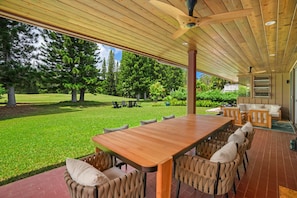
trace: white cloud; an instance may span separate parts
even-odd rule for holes
[[[115,62],[120,64],[122,52],[122,50],[116,48],[101,44],[97,44],[100,50],[98,51],[100,51],[100,55],[99,55],[102,61],[105,59],[107,63],[108,59],[108,58],[110,50],[112,50],[114,52],[115,58]],[[102,64],[101,62],[100,66],[100,68]]]

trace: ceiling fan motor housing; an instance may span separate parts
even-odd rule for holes
[[[194,8],[197,2],[197,0],[186,0],[186,5],[188,9],[189,13],[189,16],[193,16],[193,14]]]

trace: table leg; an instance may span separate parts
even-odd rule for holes
[[[156,181],[157,186],[156,187],[156,197],[159,198],[170,198],[171,191],[172,175],[172,170],[173,162],[172,158],[171,158],[159,164],[158,167]]]
[[[101,148],[95,147],[95,153],[98,153],[103,150],[99,149]]]

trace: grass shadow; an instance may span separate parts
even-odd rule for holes
[[[107,106],[111,106],[111,102],[104,102],[92,101],[78,102],[74,103],[70,101],[61,101],[63,102],[53,103],[35,103],[37,104],[29,103],[17,103],[17,106],[14,107],[0,106],[0,120],[4,120],[22,117],[31,116],[47,115],[50,114],[68,113],[79,111],[84,108],[93,107]]]
[[[0,181],[0,186],[6,185],[13,182],[30,177],[38,174],[43,173],[50,170],[61,167],[61,166],[65,166],[65,162],[61,162],[61,163],[51,165],[38,169],[25,173]],[[77,159],[82,158],[90,155],[92,154],[88,154],[83,156],[82,156]]]

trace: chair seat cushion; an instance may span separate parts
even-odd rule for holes
[[[125,175],[125,172],[124,172],[118,168],[117,167],[113,167],[111,168],[110,168],[106,170],[103,171],[104,175],[108,177],[109,180],[113,180],[114,179],[122,176]]]
[[[235,159],[237,154],[237,149],[236,145],[234,141],[230,141],[232,142],[229,142],[220,149],[214,153],[210,159],[210,161],[214,162],[218,162],[222,163],[229,162]]]
[[[108,177],[105,176],[102,172],[95,168],[91,165],[86,162],[80,160],[68,158],[66,160],[66,167],[72,179],[78,183],[85,186],[96,186],[100,185],[109,181]]]

